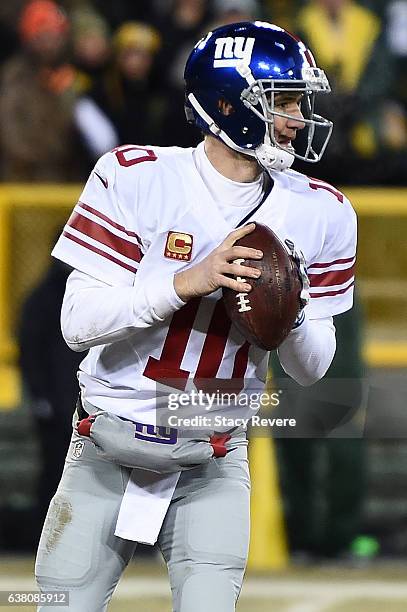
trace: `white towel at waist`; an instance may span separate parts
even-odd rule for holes
[[[179,479],[181,472],[165,475],[135,468],[131,473],[121,504],[116,525],[115,535],[124,539],[146,544],[153,545],[157,541],[160,530]]]

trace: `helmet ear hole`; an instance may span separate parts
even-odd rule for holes
[[[228,116],[234,113],[235,111],[231,103],[228,101],[223,97],[221,97],[218,101],[218,108],[221,114],[225,116]]]

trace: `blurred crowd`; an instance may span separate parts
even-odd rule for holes
[[[81,181],[86,178],[96,159],[107,150],[124,143],[193,146],[200,140],[200,133],[186,123],[183,108],[183,66],[190,49],[206,31],[229,22],[259,19],[274,22],[300,35],[311,47],[318,63],[327,73],[333,89],[333,95],[323,97],[319,112],[335,121],[334,133],[323,162],[311,170],[313,175],[338,184],[404,184],[407,173],[407,0],[178,0],[61,0],[59,5],[51,0],[6,0],[0,6],[0,178],[7,182],[32,181],[58,182]]]
[[[311,47],[319,66],[327,72],[333,91],[315,111],[334,120],[335,129],[323,161],[313,167],[296,165],[298,169],[337,184],[406,184],[407,168],[407,0],[70,0],[7,0],[0,3],[0,180],[8,182],[55,182],[84,181],[99,156],[118,145],[125,143],[194,146],[201,138],[200,132],[186,122],[184,113],[183,68],[190,49],[207,31],[225,23],[259,19],[273,22],[298,34]],[[331,440],[328,446],[324,440],[326,423],[319,424],[325,431],[313,431],[310,439],[277,441],[291,550],[334,556],[349,548],[362,526],[362,506],[365,490],[365,449],[360,440]],[[80,356],[67,350],[59,331],[59,310],[68,271],[54,262],[23,307],[19,337],[20,363],[40,444],[42,470],[38,484],[37,533],[61,472],[71,426],[72,410],[77,392],[75,374]],[[361,327],[359,310],[337,318],[338,351],[328,377],[359,381],[363,375],[359,335]],[[325,452],[327,466],[323,489],[326,517],[315,506],[315,458]],[[309,414],[310,399],[303,395],[297,411]],[[348,404],[339,415],[335,404],[335,418],[338,423],[350,409]],[[353,404],[360,403],[359,389],[352,388]],[[272,364],[274,377],[283,376],[276,363]]]

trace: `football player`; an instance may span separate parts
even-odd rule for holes
[[[356,217],[346,197],[330,185],[289,169],[296,157],[314,164],[321,158],[333,125],[314,111],[314,98],[330,91],[328,80],[302,42],[289,32],[266,22],[229,24],[208,33],[193,49],[185,68],[187,118],[201,129],[205,138],[196,148],[123,145],[103,156],[96,165],[52,254],[72,267],[62,309],[62,331],[69,346],[76,351],[90,349],[79,370],[80,398],[74,420],[76,425],[61,482],[49,508],[37,554],[36,575],[40,590],[61,589],[70,591],[70,612],[100,612],[106,609],[116,585],[139,542],[158,543],[168,567],[175,612],[233,612],[240,592],[247,557],[249,537],[249,479],[245,430],[240,428],[215,438],[207,433],[182,437],[157,422],[157,409],[166,400],[162,388],[181,391],[201,388],[202,380],[239,379],[264,384],[269,354],[246,341],[228,320],[221,297],[222,286],[241,292],[251,291],[247,279],[256,277],[257,271],[234,260],[262,258],[260,251],[235,245],[236,240],[252,232],[257,221],[271,227],[283,241],[290,240],[304,255],[310,282],[310,300],[277,353],[284,370],[303,386],[322,378],[335,353],[335,331],[332,317],[351,308],[356,244]]]

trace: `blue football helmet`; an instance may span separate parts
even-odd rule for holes
[[[316,162],[320,160],[329,140],[333,126],[332,122],[314,113],[315,93],[330,93],[330,87],[324,71],[316,67],[312,54],[298,38],[278,26],[265,22],[257,21],[226,25],[211,31],[196,44],[187,61],[184,76],[186,84],[186,113],[188,121],[194,123],[204,132],[213,134],[234,150],[256,157],[260,164],[268,169],[282,170],[290,166],[296,157],[308,162]],[[299,119],[276,110],[275,94],[293,92],[301,97],[301,108],[304,137],[302,150],[295,149],[291,144],[284,146],[276,141],[274,130],[274,116]],[[225,116],[219,106],[219,99],[225,100],[233,106],[233,112]]]

